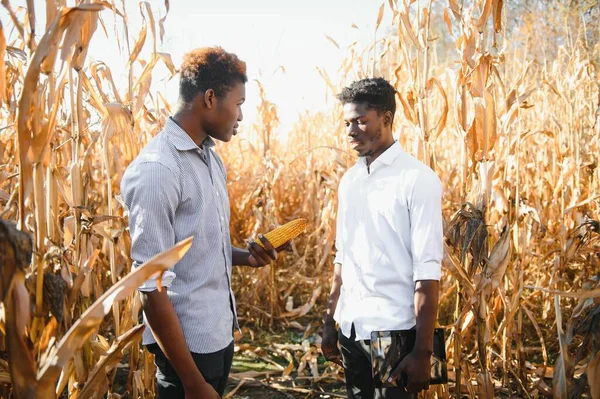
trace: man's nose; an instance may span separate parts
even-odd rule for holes
[[[353,137],[357,136],[359,130],[356,125],[357,124],[349,124],[346,128],[346,132],[348,136]]]

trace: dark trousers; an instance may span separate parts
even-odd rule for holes
[[[234,344],[233,340],[229,346],[215,353],[205,354],[191,353],[195,364],[205,380],[215,389],[220,396],[223,396],[226,386],[232,362],[234,349]],[[147,346],[148,350],[155,355],[155,364],[157,368],[156,374],[157,382],[157,398],[162,399],[185,399],[185,394],[183,386],[178,376],[166,357],[157,344],[152,344]]]
[[[373,382],[370,349],[370,341],[366,340],[356,341],[356,338],[354,326],[352,326],[351,337],[345,337],[342,333],[340,328],[339,333],[339,340],[345,373],[347,396],[350,399],[413,399],[417,396],[407,393],[404,388],[391,388],[375,389]]]

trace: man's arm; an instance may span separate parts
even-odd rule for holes
[[[342,278],[341,271],[342,265],[339,263],[334,263],[334,272],[332,278],[332,284],[329,298],[325,315],[324,320],[324,326],[334,326],[335,322],[333,316],[334,316],[340,294],[342,283]]]
[[[324,324],[321,348],[324,355],[327,360],[342,366],[341,354],[338,347],[338,337],[334,317],[335,312],[339,298],[342,284],[342,278],[341,271],[342,265],[339,263],[335,263],[331,289],[326,311],[324,318]]]
[[[183,385],[186,394],[193,394],[203,398],[218,398],[218,394],[214,390],[204,379],[201,373],[197,367],[187,346],[181,325],[177,315],[167,295],[166,288],[160,291],[156,290],[149,292],[142,293],[141,297],[145,314],[154,336],[159,346],[175,370]]]
[[[439,294],[439,281],[441,274],[441,262],[443,254],[443,226],[441,205],[442,193],[441,181],[432,173],[424,173],[419,179],[419,183],[414,185],[409,201],[411,247],[413,266],[413,279],[415,283],[414,303],[416,322],[416,340],[414,350],[406,356],[394,372],[391,379],[398,379],[404,374],[407,378],[407,392],[415,393],[428,388],[431,368],[431,355],[433,351],[433,335],[437,313]]]
[[[415,295],[414,300],[416,320],[416,334],[415,351],[429,357],[433,352],[433,342],[435,323],[437,315],[439,296],[439,281],[433,280],[422,280],[416,282],[415,289]]]
[[[179,199],[179,190],[176,178],[166,166],[152,162],[138,165],[136,171],[126,175],[122,183],[121,191],[129,212],[129,225],[132,243],[131,248],[131,256],[137,266],[158,254],[175,245],[175,233],[173,227],[173,222]],[[157,288],[157,279],[149,279],[139,288],[145,314],[156,341],[175,370],[181,381],[187,394],[202,392],[204,396],[199,397],[218,398],[217,394],[204,379],[197,367],[187,346],[179,319],[167,295],[167,288],[176,276],[173,270],[168,270],[163,278],[161,292]]]
[[[418,280],[415,285],[415,290],[414,301],[416,320],[416,338],[415,345],[411,353],[406,356],[392,374],[390,378],[390,383],[394,380],[404,380],[403,383],[407,383],[406,390],[410,393],[415,393],[428,388],[431,368],[431,356],[433,352],[433,340],[435,324],[437,314],[439,295],[439,281],[435,280]]]
[[[335,323],[334,317],[337,307],[343,283],[342,274],[342,270],[343,256],[344,252],[343,247],[342,232],[344,224],[345,208],[344,204],[345,198],[344,180],[342,177],[338,190],[338,203],[336,223],[336,233],[335,244],[336,252],[334,260],[334,272],[333,272],[331,289],[326,311],[324,317],[324,323],[321,349],[326,359],[343,367],[341,354],[338,347],[338,334]]]
[[[443,225],[441,204],[442,200],[442,186],[438,178],[432,172],[422,176],[421,183],[414,186],[411,198],[410,208],[411,234],[411,246],[413,265],[413,277],[415,284],[414,304],[415,310],[417,338],[415,345],[415,351],[429,357],[433,350],[433,335],[438,306],[439,294],[439,281],[441,274],[441,262],[443,255]]]

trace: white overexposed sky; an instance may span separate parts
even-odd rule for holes
[[[260,99],[256,79],[262,82],[269,100],[277,105],[281,122],[281,132],[289,130],[302,110],[319,110],[333,105],[333,99],[327,95],[326,85],[316,68],[324,68],[335,83],[338,69],[347,53],[346,47],[356,41],[363,47],[373,42],[378,12],[383,0],[306,0],[302,1],[268,0],[222,0],[218,1],[196,0],[170,0],[170,9],[165,24],[164,43],[157,42],[157,51],[170,53],[177,69],[185,52],[196,47],[218,45],[236,54],[247,63],[249,82],[247,86],[247,101],[243,108],[245,118],[241,128],[250,126],[255,120]],[[122,19],[110,11],[103,11],[101,15],[109,34],[107,36],[99,25],[90,45],[88,61],[101,60],[109,66],[118,87],[122,89],[126,87],[127,78],[124,67],[128,57],[121,41],[122,50],[117,43],[114,27],[122,28]],[[161,66],[156,68],[153,77],[153,89],[161,90],[172,105],[176,105],[178,76],[167,81],[168,71]],[[138,0],[124,0],[129,20],[129,33],[133,44],[138,35],[142,20]],[[37,26],[36,30],[38,42],[43,33],[45,22],[45,0],[35,0]],[[164,0],[148,0],[154,15],[159,36],[158,21],[166,12]],[[8,36],[13,27],[5,8],[0,6],[0,19]],[[152,36],[149,30],[140,58],[147,59],[152,49]],[[385,19],[378,31],[378,36],[385,33],[384,26],[390,19],[391,11],[385,0]],[[10,5],[15,9],[26,2],[12,0]],[[324,35],[330,36],[340,45],[339,50]],[[123,6],[122,0],[114,0],[120,10]],[[69,6],[76,2],[66,0]]]

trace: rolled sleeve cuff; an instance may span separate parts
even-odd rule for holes
[[[441,277],[441,264],[437,262],[428,262],[424,263],[417,263],[413,265],[413,281],[428,280],[434,280],[439,281]]]
[[[337,251],[335,255],[334,262],[334,264],[342,264],[342,262],[343,256],[341,251]]]
[[[151,292],[157,290],[157,277],[155,278],[151,278],[145,281],[142,285],[138,287],[138,290],[142,292]],[[161,287],[166,288],[170,287],[172,283],[176,276],[174,272],[170,270],[166,270],[163,275],[161,282]]]

